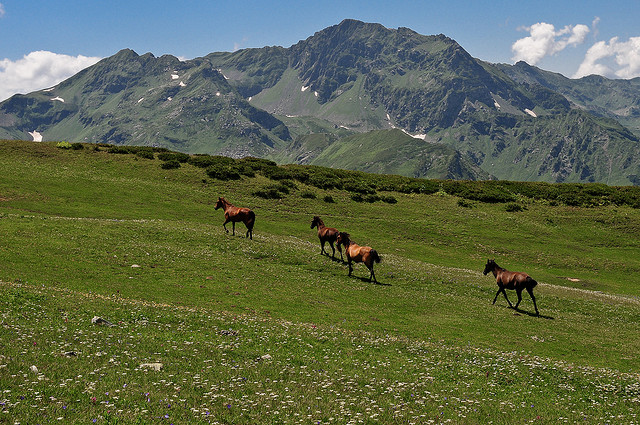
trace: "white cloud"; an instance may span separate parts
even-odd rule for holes
[[[4,6],[1,2],[0,5],[0,18],[1,18],[5,15],[5,11]]]
[[[618,78],[627,79],[640,77],[640,37],[632,37],[627,41],[622,42],[616,37],[612,37],[609,42],[601,41],[597,42],[588,50],[582,63],[573,78],[578,78],[592,74],[596,74],[611,78]]]
[[[243,47],[246,43],[248,41],[248,37],[243,37],[241,41],[242,42],[234,42],[233,48],[233,52],[235,52],[243,48]]]
[[[598,25],[600,21],[600,17],[595,17],[593,21],[592,22],[592,29],[594,38],[597,38],[599,34],[599,30]]]
[[[17,93],[23,94],[53,86],[85,68],[94,64],[101,59],[97,57],[71,56],[44,51],[36,51],[28,54],[21,59],[14,61],[7,59],[0,60],[0,101],[4,100]]]
[[[582,24],[574,25],[568,25],[561,29],[557,30],[552,24],[541,22],[523,29],[530,33],[530,35],[516,41],[512,46],[512,50],[514,54],[513,59],[516,62],[522,60],[532,65],[536,64],[545,57],[556,54],[569,46],[576,46],[583,43],[590,30],[588,26]]]

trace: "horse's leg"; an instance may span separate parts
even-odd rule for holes
[[[334,245],[332,241],[329,241],[329,244],[332,250],[332,259],[335,259],[335,249]]]
[[[502,291],[502,292],[509,305],[510,308],[513,308],[513,306],[509,299],[508,298],[505,290],[503,286]]]
[[[513,306],[509,300],[506,293],[505,288],[500,286],[498,290],[494,299],[493,303],[494,305],[496,301],[499,294],[502,292],[510,307],[513,308]]]
[[[499,287],[498,291],[497,291],[492,304],[496,304],[495,303],[497,300],[499,294],[501,293],[502,289],[503,288]]]
[[[514,308],[517,309],[519,305],[522,300],[522,289],[517,289],[516,291],[518,299],[518,300]]]
[[[321,243],[321,255],[325,253],[325,242],[327,242],[323,239],[320,239]]]
[[[351,276],[353,270],[351,257],[348,254],[347,256],[347,262],[349,270],[348,276]]]
[[[377,284],[378,283],[376,278],[375,276],[373,262],[372,263],[370,269],[370,281],[372,281]]]
[[[228,233],[228,229],[226,228],[226,224],[231,220],[227,219],[223,224],[223,228],[224,228],[226,233]]]
[[[535,297],[533,294],[533,288],[527,288],[527,292],[528,292],[534,304],[534,307],[537,315],[539,315],[539,312],[537,306]]]
[[[235,221],[232,221],[232,227],[233,231],[232,235],[235,236]]]

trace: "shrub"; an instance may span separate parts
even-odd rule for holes
[[[130,147],[128,146],[109,146],[107,151],[108,153],[119,154],[130,154],[131,152]]]
[[[214,179],[226,181],[227,180],[239,180],[241,177],[239,170],[233,165],[215,165],[207,168],[207,175]]]
[[[202,155],[198,154],[190,157],[189,162],[192,165],[201,168],[207,168],[211,166],[215,163],[214,157],[207,155]]]
[[[282,183],[278,184],[264,186],[269,189],[273,189],[284,194],[289,194],[290,192],[290,186],[289,186],[285,184]]]
[[[289,189],[297,189],[297,185],[293,180],[287,179],[285,179],[280,181],[279,185],[285,187]]]
[[[180,168],[181,166],[180,162],[176,160],[170,160],[162,163],[161,166],[162,169],[173,169]]]
[[[340,180],[334,177],[328,176],[319,175],[311,175],[308,180],[307,183],[312,186],[316,187],[320,189],[330,189],[337,188],[337,189],[341,188],[341,184]]]
[[[388,195],[386,196],[380,196],[380,200],[381,200],[386,203],[391,204],[395,204],[398,202],[396,198],[392,196]]]
[[[240,174],[251,178],[255,177],[256,173],[254,169],[246,165],[242,164],[236,166],[238,171]]]
[[[352,180],[345,180],[342,184],[342,188],[347,191],[352,192],[363,194],[374,194],[376,190],[363,181],[359,181],[351,179]]]
[[[169,162],[170,161],[176,161],[181,163],[185,163],[189,161],[190,157],[188,154],[175,152],[163,152],[158,155],[159,159],[163,161]]]
[[[526,208],[520,204],[516,203],[507,203],[505,206],[505,210],[508,212],[520,212],[525,210]]]
[[[364,202],[373,203],[382,199],[377,195],[363,195],[359,193],[358,193],[351,195],[351,199],[355,201],[356,202]]]
[[[287,179],[290,180],[293,178],[292,174],[289,170],[279,166],[276,165],[266,166],[259,171],[266,177],[272,180],[283,180]]]
[[[284,195],[281,194],[281,193],[274,189],[260,189],[258,190],[253,192],[253,195],[256,196],[266,199],[282,199]]]
[[[147,159],[152,159],[150,160],[156,159],[152,150],[148,149],[144,150],[142,149],[137,152],[136,151],[136,156]]]
[[[465,208],[473,208],[473,203],[466,199],[462,198],[460,198],[457,203],[458,206]]]
[[[72,143],[71,146],[73,150],[82,150],[84,149],[84,145],[82,143],[76,142],[74,143]]]
[[[245,157],[237,161],[239,165],[244,166],[250,168],[254,171],[259,171],[273,167],[277,167],[277,164],[273,161],[265,159],[253,157]]]
[[[328,195],[327,194],[324,198],[324,202],[329,203],[335,203],[335,202],[332,196]]]
[[[261,197],[265,199],[281,199],[285,197],[285,195],[290,194],[289,189],[286,185],[280,184],[275,185],[268,185],[252,193],[256,196]]]
[[[71,149],[72,147],[72,146],[69,142],[63,141],[62,142],[58,142],[56,145],[57,148],[62,149]]]
[[[310,177],[310,173],[302,166],[292,165],[290,165],[286,167],[291,176],[291,178],[302,183],[307,183]]]
[[[299,195],[303,198],[310,199],[316,199],[316,195],[314,192],[308,191],[304,191]]]

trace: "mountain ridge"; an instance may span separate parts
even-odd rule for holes
[[[626,95],[616,101],[606,99],[606,88],[597,93],[589,77],[577,83],[525,65],[490,64],[473,58],[456,41],[444,35],[421,35],[408,28],[389,29],[379,24],[346,19],[287,48],[275,46],[214,53],[184,62],[167,55],[157,58],[149,53],[140,56],[127,48],[51,88],[11,98],[0,104],[0,138],[24,138],[36,130],[47,139],[161,146],[184,152],[220,154],[235,157],[256,156],[285,161],[322,161],[348,164],[353,169],[372,169],[372,163],[347,146],[355,139],[376,152],[381,171],[413,176],[447,178],[488,178],[566,182],[602,182],[612,184],[640,184],[640,148],[634,118],[640,115],[640,83],[627,82]],[[336,143],[318,145],[307,153],[299,151],[314,134]],[[336,161],[337,143],[342,143],[355,161]],[[408,170],[409,148],[415,157],[431,155],[429,159]],[[394,128],[419,138],[413,140],[399,137]],[[446,166],[434,166],[446,157],[451,162]],[[443,147],[459,154],[442,155]],[[317,152],[319,145],[336,151]],[[389,156],[394,150],[406,160]]]

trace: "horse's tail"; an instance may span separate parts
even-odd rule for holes
[[[375,249],[371,249],[370,253],[373,261],[377,262],[375,263],[379,263],[381,262],[381,258]]]
[[[255,222],[255,214],[251,209],[248,214],[249,217],[247,221],[246,225],[249,230],[252,230],[254,226]]]

